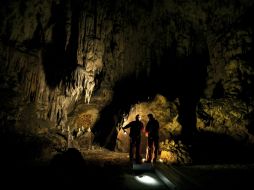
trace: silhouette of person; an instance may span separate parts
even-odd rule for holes
[[[140,163],[141,161],[140,149],[141,141],[141,133],[144,128],[144,126],[142,122],[141,121],[141,117],[138,113],[135,118],[135,121],[132,121],[124,127],[123,126],[123,130],[129,128],[130,128],[130,135],[129,133],[130,139],[130,146],[129,155],[130,161],[133,161],[134,155],[134,148],[135,150],[135,159],[136,163]]]
[[[148,123],[147,124],[145,129],[147,137],[148,137],[147,142],[147,146],[146,161],[147,163],[151,163],[152,160],[154,164],[155,163],[157,158],[159,145],[159,123],[154,117],[151,113],[147,115],[149,119]]]

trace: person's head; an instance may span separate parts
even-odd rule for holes
[[[136,116],[136,121],[140,121],[141,119],[141,117],[138,113]]]
[[[150,120],[154,118],[153,116],[154,115],[150,113],[147,115]]]

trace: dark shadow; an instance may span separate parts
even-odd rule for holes
[[[241,164],[252,163],[254,158],[254,154],[253,153],[254,149],[253,145],[247,145],[238,141],[231,137],[225,134],[218,134],[210,132],[199,132],[195,137],[193,146],[190,152],[193,160],[193,164]]]
[[[0,156],[1,166],[4,167],[20,167],[24,166],[29,163],[33,163],[36,158],[40,157],[42,150],[45,146],[45,144],[50,144],[50,142],[46,139],[42,137],[37,136],[30,134],[24,134],[16,132],[12,127],[13,126],[2,126],[6,129],[3,133],[1,130],[0,138],[1,158]]]
[[[254,135],[254,126],[253,128],[254,124],[254,111],[249,112],[245,117],[247,118],[243,118],[249,121],[246,127],[247,128],[249,133],[253,135]]]
[[[71,74],[77,65],[77,54],[76,54],[78,46],[79,30],[80,8],[79,1],[71,1],[71,10],[68,10],[66,6],[67,2],[63,1],[59,4],[53,3],[52,5],[51,14],[52,16],[49,25],[53,25],[52,34],[52,39],[50,43],[44,45],[44,49],[42,55],[42,61],[46,78],[46,81],[49,86],[53,88],[59,84],[61,80],[68,83],[70,79]],[[67,11],[71,11],[71,23],[67,23]],[[70,31],[67,31],[67,25],[71,24]],[[69,39],[66,37],[70,35]]]
[[[241,41],[238,46],[242,49],[242,53],[238,55],[238,54],[233,58],[238,59],[239,59],[244,62],[246,62],[251,69],[247,69],[249,70],[253,70],[254,68],[253,64],[254,60],[254,33],[252,32],[250,33],[248,37],[253,40],[250,41],[252,42],[248,42],[247,38],[242,36],[241,37]],[[241,84],[241,93],[239,94],[239,98],[243,100],[246,104],[248,110],[251,105],[252,98],[254,95],[254,85],[253,80],[254,82],[254,76],[245,71],[241,71],[240,74],[241,79],[242,77]],[[233,32],[237,33],[237,31],[254,31],[254,26],[253,22],[250,22],[249,18],[253,18],[254,14],[254,5],[251,6],[247,8],[246,9],[246,10],[231,27]]]
[[[108,187],[120,189],[123,183],[121,178],[125,174],[126,170],[126,166],[120,164],[118,165],[110,162],[102,164],[104,159],[100,157],[96,158],[89,159],[91,160],[86,160],[78,150],[74,148],[69,148],[68,150],[62,153],[57,154],[51,161],[49,167],[48,179],[47,183],[53,186],[67,188],[65,187],[74,188],[80,187],[81,188],[87,187],[96,189]]]
[[[182,79],[180,85],[181,86],[179,98],[180,105],[179,110],[179,121],[182,126],[182,133],[184,140],[191,141],[192,136],[196,131],[196,109],[200,99],[203,95],[204,88],[206,87],[207,67],[209,63],[209,57],[208,48],[205,37],[201,31],[192,31],[191,34],[192,40],[191,40],[193,44],[192,51],[189,57],[182,62],[179,62],[180,65],[184,67],[181,68],[181,75]]]
[[[182,139],[188,143],[191,141],[192,136],[196,131],[196,108],[206,86],[207,68],[208,63],[209,65],[209,55],[208,48],[204,34],[200,31],[195,30],[191,28],[190,31],[190,36],[192,45],[190,50],[189,55],[178,55],[177,52],[178,43],[177,40],[174,41],[171,47],[168,51],[165,51],[160,68],[156,68],[157,72],[155,74],[153,81],[156,81],[160,87],[158,91],[162,90],[163,94],[167,96],[169,100],[173,100],[178,97],[180,103],[179,110],[179,115],[178,120],[183,127],[182,132]]]
[[[75,183],[76,179],[77,181],[81,180],[82,176],[80,175],[84,169],[85,167],[85,162],[81,153],[78,149],[73,148],[69,148],[66,152],[59,153],[53,157],[54,158],[50,161],[49,168],[50,174],[52,177],[52,183],[57,183],[60,181],[64,181],[63,184],[74,183]]]
[[[213,92],[212,98],[214,99],[223,98],[225,94],[224,92],[224,88],[222,84],[222,81],[221,80],[216,83],[218,84],[216,84],[214,89]]]

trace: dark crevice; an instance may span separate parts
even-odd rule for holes
[[[49,86],[53,88],[59,85],[60,81],[63,80],[66,82],[70,81],[71,74],[75,69],[77,65],[77,54],[76,54],[78,46],[79,26],[79,18],[80,16],[79,3],[75,1],[71,3],[71,10],[72,14],[71,23],[71,31],[66,31],[66,26],[67,22],[66,13],[67,9],[64,2],[59,4],[53,4],[51,12],[52,16],[51,24],[53,25],[52,36],[52,42],[45,45],[42,56],[43,60],[43,64],[46,77],[46,81]],[[70,32],[70,38],[68,42],[67,39],[68,32]]]
[[[197,135],[196,135],[194,140],[193,141],[193,146],[190,151],[193,161],[194,164],[227,164],[252,163],[253,159],[253,154],[251,153],[253,150],[253,146],[244,146],[241,144],[236,140],[229,136],[225,134],[218,134],[211,132],[201,132]]]

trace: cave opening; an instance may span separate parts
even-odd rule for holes
[[[95,142],[108,148],[114,150],[116,145],[117,131],[115,128],[119,122],[123,119],[123,115],[128,114],[133,105],[143,102],[148,102],[152,100],[159,94],[166,97],[170,101],[174,101],[177,99],[179,102],[178,109],[179,115],[178,119],[183,127],[182,134],[182,140],[189,144],[192,139],[193,135],[196,131],[196,109],[205,87],[207,72],[207,66],[209,63],[209,56],[207,44],[202,34],[198,34],[194,32],[191,34],[192,38],[192,46],[189,55],[181,56],[177,55],[177,45],[175,41],[170,48],[164,48],[159,64],[154,57],[149,75],[143,71],[139,76],[131,75],[117,82],[113,89],[114,93],[111,103],[100,112],[100,119],[95,125],[93,129],[95,136]],[[155,57],[157,54],[151,54]]]

